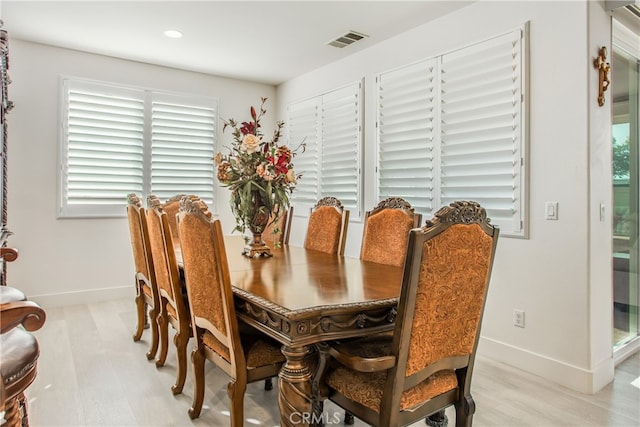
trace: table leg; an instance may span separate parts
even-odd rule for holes
[[[293,347],[283,346],[282,351],[286,359],[279,375],[279,404],[281,419],[281,426],[309,426],[320,425],[322,421],[319,415],[322,411],[318,406],[318,399],[314,397],[312,387],[312,371],[309,366],[309,356],[313,350],[312,346]]]

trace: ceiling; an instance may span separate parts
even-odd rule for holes
[[[0,10],[4,26],[12,38],[204,73],[276,85],[299,75],[335,61],[472,3],[468,1],[265,1],[53,1],[0,0]],[[352,30],[368,37],[344,48],[331,47],[327,43]],[[162,34],[166,29],[177,29],[185,34],[181,39],[169,39]]]

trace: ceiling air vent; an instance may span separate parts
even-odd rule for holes
[[[333,47],[343,48],[360,40],[369,36],[355,32],[351,31],[346,34],[328,43],[328,45],[335,46]]]

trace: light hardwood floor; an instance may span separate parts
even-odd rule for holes
[[[172,343],[166,366],[160,369],[145,357],[150,332],[146,330],[141,341],[134,344],[132,337],[135,324],[134,304],[131,299],[48,309],[46,326],[36,333],[41,347],[38,377],[27,391],[31,426],[228,426],[226,385],[228,381],[225,375],[211,363],[207,363],[205,405],[199,419],[191,421],[187,414],[193,394],[191,370],[182,394],[174,397],[169,390],[175,379],[176,368],[175,353]],[[564,388],[538,377],[482,357],[477,358],[472,388],[477,407],[473,426],[640,426],[640,390],[637,385],[640,372],[640,357],[637,353],[617,368],[615,380],[594,396],[584,395]],[[249,385],[245,397],[246,426],[278,426],[277,390],[263,391],[263,382]],[[325,405],[326,426],[334,424],[334,415],[343,413],[328,401]],[[450,426],[454,425],[454,413],[449,410]],[[367,425],[356,420],[357,427]]]

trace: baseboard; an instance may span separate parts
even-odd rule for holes
[[[133,286],[124,286],[120,287],[106,288],[51,294],[29,295],[29,299],[34,301],[44,308],[49,308],[91,303],[118,299],[127,298],[135,299],[135,290]]]
[[[614,361],[612,357],[601,362],[591,370],[575,366],[501,342],[487,338],[481,337],[478,349],[478,354],[501,362],[541,377],[583,394],[594,394],[614,379]]]

